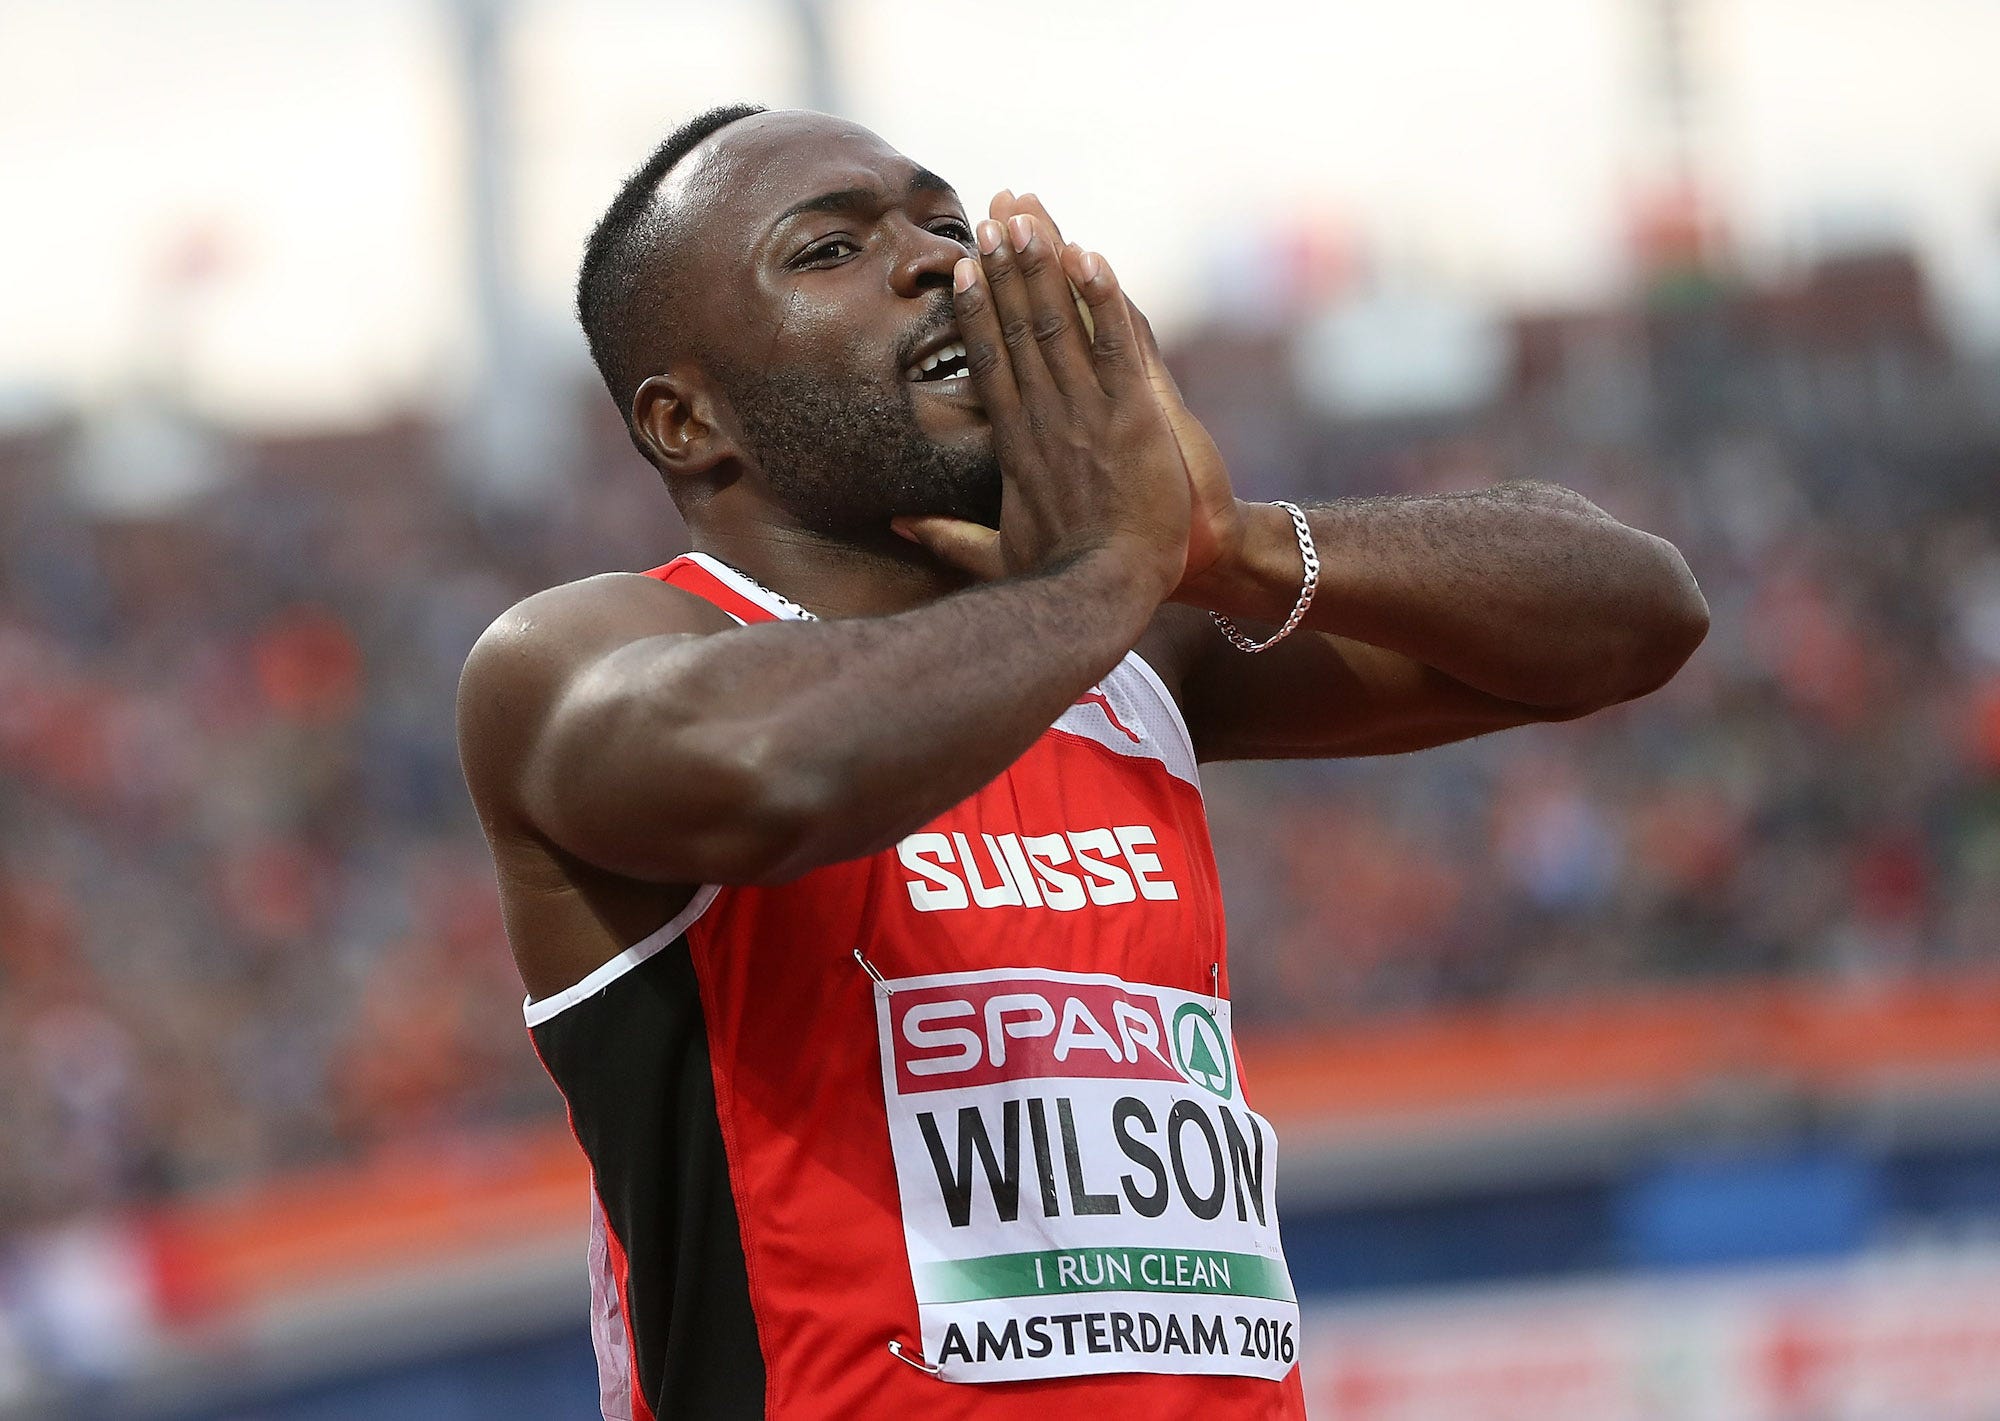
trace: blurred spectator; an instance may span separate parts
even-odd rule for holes
[[[2000,855],[2000,449],[1967,392],[1976,384],[1930,336],[1896,268],[1863,270],[1874,306],[1847,301],[1836,271],[1793,291],[1716,294],[1707,306],[1515,322],[1516,368],[1504,392],[1469,412],[1359,421],[1312,404],[1291,382],[1286,329],[1210,327],[1174,357],[1251,496],[1438,492],[1523,476],[1563,481],[1682,546],[1712,599],[1716,631],[1684,675],[1656,697],[1576,724],[1535,728],[1406,760],[1214,768],[1205,777],[1230,902],[1239,1019],[1268,1028],[1308,1028],[1467,1001],[1555,997],[1729,973],[1817,974],[1856,982],[1997,958]],[[174,506],[91,503],[67,473],[87,431],[59,428],[0,438],[0,1139],[0,1230],[559,1107],[528,1047],[483,848],[455,767],[452,703],[461,658],[482,626],[514,599],[561,579],[660,562],[683,546],[671,505],[593,391],[591,439],[540,516],[469,506],[426,426],[211,444],[229,477],[179,482]],[[1608,412],[1591,391],[1650,391]]]

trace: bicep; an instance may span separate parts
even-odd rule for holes
[[[601,869],[655,883],[703,882],[740,867],[741,839],[756,801],[730,780],[729,727],[695,711],[684,683],[686,664],[710,631],[735,625],[703,604],[690,608],[685,593],[655,587],[599,589],[599,596],[533,599],[495,623],[474,649],[461,682],[459,713],[461,752],[468,781],[489,831],[531,835]]]
[[[1241,653],[1212,628],[1189,624],[1182,634],[1180,698],[1200,760],[1356,757],[1409,752],[1551,718],[1549,711],[1493,696],[1403,654],[1331,634],[1301,631],[1262,654]]]

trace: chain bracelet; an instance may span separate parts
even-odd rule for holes
[[[1249,654],[1267,650],[1292,633],[1302,621],[1313,600],[1317,586],[1320,562],[1304,512],[1294,503],[1277,499],[1274,505],[1287,511],[1294,526],[1304,567],[1304,578],[1298,598],[1289,615],[1276,633],[1263,641],[1254,641],[1243,633],[1234,622],[1219,613],[1211,612],[1212,620],[1236,648]]]

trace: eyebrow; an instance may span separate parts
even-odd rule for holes
[[[805,213],[845,211],[881,201],[881,189],[865,186],[853,186],[809,197],[789,206],[770,224],[773,231],[791,218]],[[955,187],[930,169],[919,166],[914,169],[905,189],[905,197],[913,196],[920,192],[934,192],[956,197]]]

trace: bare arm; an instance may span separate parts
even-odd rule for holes
[[[1202,618],[1182,618],[1183,686],[1191,721],[1207,757],[1367,753],[1411,749],[1530,721],[1566,719],[1645,694],[1669,680],[1707,631],[1707,605],[1673,545],[1616,521],[1580,495],[1548,484],[1520,483],[1441,497],[1351,499],[1306,511],[1322,563],[1319,591],[1300,633],[1266,654],[1246,655],[1229,646]],[[1254,624],[1282,622],[1298,593],[1303,569],[1290,519],[1276,506],[1247,505],[1235,548],[1178,595],[1184,600]]]
[[[1323,570],[1309,619],[1294,636],[1264,654],[1246,655],[1229,646],[1200,608],[1250,623],[1282,623],[1299,592],[1303,569],[1290,519],[1280,508],[1237,501],[1219,450],[1183,402],[1142,316],[1134,310],[1150,396],[1172,429],[1188,474],[1192,514],[1184,576],[1142,647],[1179,693],[1203,759],[1394,754],[1530,722],[1571,718],[1657,689],[1681,666],[1706,634],[1709,612],[1694,579],[1672,544],[1618,522],[1577,493],[1546,483],[1522,483],[1443,497],[1347,499],[1307,511]],[[998,576],[998,554],[990,532],[944,520],[927,520],[905,531],[941,558],[979,577]],[[996,218],[1024,212],[1053,227],[1037,198],[1001,193],[992,204]]]
[[[488,630],[467,664],[460,695],[461,740],[475,795],[588,862],[640,880],[678,883],[773,881],[881,848],[958,802],[1007,766],[1135,642],[1161,591],[1112,551],[1097,551],[1039,575],[982,587],[898,616],[712,630],[718,614],[679,590],[632,576],[593,579],[531,598]]]
[[[1555,711],[1585,711],[1643,694],[1665,682],[1693,650],[1706,630],[1707,606],[1684,562],[1671,543],[1618,522],[1578,493],[1551,484],[1522,482],[1441,497],[1348,499],[1306,510],[1322,565],[1318,594],[1303,626],[1401,652],[1495,697]],[[1250,507],[1243,550],[1230,571],[1194,593],[1226,615],[1282,621],[1298,594],[1303,568],[1290,518],[1273,504]]]

